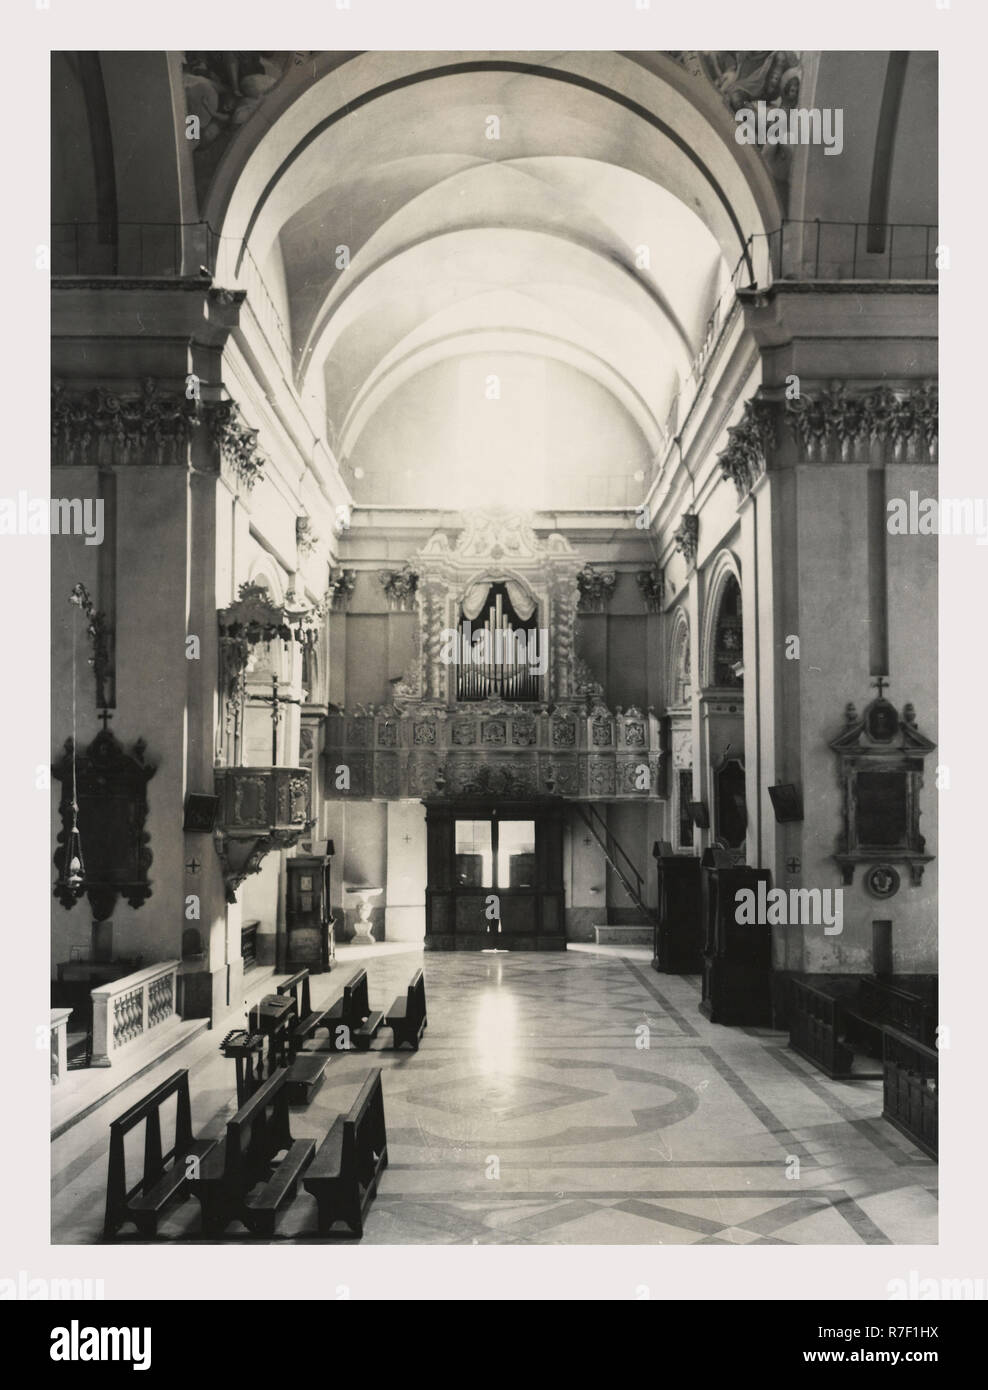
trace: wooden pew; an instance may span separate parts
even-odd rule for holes
[[[106,1203],[103,1238],[110,1240],[124,1222],[133,1221],[141,1235],[155,1236],[158,1218],[169,1204],[187,1196],[190,1189],[187,1159],[193,1158],[200,1162],[213,1150],[216,1141],[196,1139],[192,1136],[188,1070],[182,1068],[160,1084],[111,1123]],[[126,1183],[125,1135],[145,1121],[143,1168],[141,1180],[128,1189]],[[175,1142],[167,1152],[162,1152],[160,1107],[172,1097],[176,1096]]]
[[[935,1049],[892,1027],[883,1028],[883,1117],[909,1138],[931,1158],[936,1159],[938,1151],[938,1055]]]
[[[342,995],[321,1017],[317,1027],[326,1027],[329,1031],[331,1049],[335,1051],[356,1048],[364,1051],[368,1050],[373,1039],[383,1023],[384,1015],[382,1011],[372,1011],[369,1004],[366,970],[361,969],[345,984]],[[339,1029],[346,1030],[341,1039]]]
[[[853,1050],[841,1041],[841,1001],[833,995],[816,988],[807,982],[793,978],[790,982],[789,1024],[790,1030],[790,1047],[815,1064],[834,1080],[851,1077],[854,1058]]]
[[[413,1050],[417,1050],[427,1024],[426,1000],[423,970],[419,968],[414,974],[408,986],[406,996],[397,996],[385,1016],[383,1026],[393,1031],[393,1046],[396,1050],[405,1043],[410,1044]]]
[[[388,1164],[387,1143],[380,1067],[369,1073],[353,1106],[348,1113],[337,1117],[302,1180],[306,1191],[316,1198],[318,1213],[318,1231],[321,1236],[334,1235],[333,1226],[342,1222],[357,1238],[362,1237],[364,1216],[376,1192],[380,1174]]]
[[[288,1070],[279,1067],[227,1123],[225,1140],[215,1145],[200,1164],[199,1176],[189,1184],[201,1203],[203,1234],[219,1236],[232,1219],[239,1219],[253,1234],[272,1236],[278,1212],[296,1196],[299,1178],[314,1157],[315,1141],[311,1139],[293,1140],[290,1130]]]
[[[846,1002],[843,1010],[849,1041],[876,1057],[883,1057],[883,1029],[887,1024],[930,1047],[935,1041],[937,1012],[928,977],[895,977],[886,979],[875,976],[861,976],[856,997]]]
[[[307,1105],[321,1083],[329,1061],[325,1055],[303,1052],[303,1043],[314,1031],[322,1017],[322,1012],[312,1010],[310,999],[310,971],[303,969],[276,987],[278,995],[294,998],[295,1018],[288,1031],[289,1073],[289,1099],[292,1104]]]

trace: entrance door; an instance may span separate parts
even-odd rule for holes
[[[426,946],[432,949],[563,949],[565,945],[563,913],[561,812],[559,808],[426,805],[429,849]]]

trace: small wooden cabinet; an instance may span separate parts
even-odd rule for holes
[[[654,936],[653,968],[659,972],[691,974],[701,972],[703,963],[703,935],[701,915],[700,859],[692,855],[674,854],[668,842],[654,842],[653,853],[657,864],[658,886],[658,908]]]
[[[736,864],[731,854],[718,848],[705,850],[701,863],[701,875],[704,932],[702,1000],[699,1008],[712,1022],[742,1026],[771,1026],[771,927],[767,924],[742,924],[737,921],[737,893],[746,889],[757,892],[758,882],[765,882],[766,890],[772,885],[769,871]]]
[[[335,955],[334,934],[330,903],[332,854],[321,856],[299,856],[287,860],[286,921],[284,967],[290,974],[305,968],[314,974],[331,970]]]

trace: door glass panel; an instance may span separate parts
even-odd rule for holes
[[[493,887],[492,825],[490,821],[456,820],[455,825],[455,883],[462,887]]]
[[[498,844],[498,886],[502,888],[534,888],[536,876],[535,841],[535,821],[500,821]]]

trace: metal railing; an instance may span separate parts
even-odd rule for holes
[[[77,277],[165,278],[194,277],[205,272],[226,289],[246,289],[248,305],[281,367],[291,373],[294,363],[290,338],[283,318],[251,252],[241,238],[220,236],[206,221],[187,223],[121,222],[112,224],[93,222],[55,223],[51,230],[51,271],[54,276]]]
[[[607,825],[606,820],[591,803],[577,803],[576,810],[602,849],[606,861],[619,880],[634,904],[650,923],[655,923],[655,913],[645,902],[645,883],[642,875]]]
[[[670,446],[682,429],[704,384],[707,370],[736,313],[738,288],[766,288],[777,281],[836,280],[897,281],[934,280],[937,272],[937,226],[930,224],[840,222],[817,219],[785,221],[773,232],[752,234],[707,322],[700,345],[671,404],[664,428]],[[297,366],[289,332],[248,245],[240,238],[220,235],[205,221],[189,223],[61,223],[52,225],[51,273],[64,276],[190,276],[204,270],[225,288],[243,288],[252,313],[278,362],[290,377]]]
[[[786,221],[773,232],[752,234],[706,325],[701,344],[674,398],[665,422],[665,432],[669,442],[664,458],[685,424],[702,389],[708,367],[738,309],[737,290],[745,288],[767,288],[780,281],[931,281],[937,278],[937,226],[933,224],[902,224],[824,221],[823,219]]]
[[[932,280],[936,278],[937,226],[930,224],[840,222],[819,219],[784,222],[777,230],[749,237],[755,282],[761,287],[778,280],[906,280]]]

